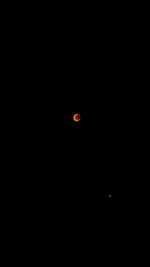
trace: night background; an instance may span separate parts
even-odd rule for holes
[[[10,22],[10,43],[8,43],[7,56],[10,62],[8,65],[6,57],[6,68],[10,69],[10,75],[6,82],[6,104],[12,109],[9,113],[10,129],[7,133],[9,142],[13,148],[9,157],[15,161],[11,170],[17,169],[14,184],[16,183],[17,192],[23,200],[22,209],[34,216],[39,216],[48,220],[49,216],[66,218],[71,216],[80,217],[87,215],[99,216],[100,209],[113,212],[113,204],[116,197],[116,191],[121,192],[120,181],[126,177],[125,147],[128,147],[128,140],[130,132],[126,126],[128,122],[131,126],[134,120],[129,113],[133,97],[131,90],[134,84],[130,79],[134,74],[129,52],[130,43],[127,37],[128,22],[132,14],[128,14],[128,21],[125,20],[125,8],[120,6],[120,13],[114,4],[100,4],[99,9],[92,5],[84,5],[77,1],[59,2],[55,1],[51,6],[41,8],[41,17],[38,12],[31,13],[31,19],[25,24],[19,24],[17,19],[14,27]],[[82,119],[78,124],[73,121],[74,113],[80,113]],[[130,23],[129,38],[133,34]],[[8,109],[4,108],[4,112],[8,113]],[[11,86],[7,85],[10,81]],[[18,178],[21,174],[22,179]]]
[[[126,234],[126,225],[132,225],[128,207],[131,206],[131,215],[138,206],[136,202],[136,195],[140,191],[136,191],[137,177],[134,170],[138,170],[138,162],[133,154],[139,155],[139,142],[137,134],[140,130],[138,108],[140,114],[142,107],[137,97],[139,88],[139,97],[142,86],[134,83],[139,80],[135,65],[138,69],[138,52],[133,41],[136,28],[138,36],[139,27],[135,26],[136,22],[133,18],[132,11],[139,16],[136,12],[136,7],[125,3],[120,4],[109,1],[84,3],[80,1],[61,1],[53,0],[47,4],[40,2],[29,4],[23,2],[7,5],[4,15],[3,23],[8,29],[4,30],[6,38],[2,38],[6,51],[2,50],[4,61],[1,75],[4,79],[1,95],[2,112],[1,118],[4,122],[1,131],[5,135],[1,142],[4,147],[1,165],[4,170],[1,181],[6,184],[0,188],[3,194],[1,207],[4,211],[2,218],[7,227],[6,232],[9,238],[5,237],[6,243],[15,250],[18,260],[19,250],[14,246],[15,241],[25,254],[21,260],[25,260],[29,250],[34,259],[38,260],[43,248],[42,265],[47,252],[50,262],[52,255],[62,263],[67,261],[74,262],[82,253],[84,262],[91,255],[92,259],[92,266],[96,253],[100,261],[103,255],[105,263],[112,258],[108,249],[118,251],[115,244],[117,231],[122,241],[122,234]],[[81,115],[81,122],[74,122],[73,117],[76,112]],[[129,188],[134,198],[134,205],[130,205]],[[134,129],[136,122],[138,126],[137,133]],[[119,239],[116,243],[122,248]],[[119,254],[113,253],[116,260]],[[93,246],[94,254],[90,253]],[[12,232],[13,238],[8,235]],[[21,246],[23,242],[25,249]]]

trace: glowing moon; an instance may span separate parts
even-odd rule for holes
[[[73,116],[73,120],[76,122],[79,122],[81,119],[81,115],[80,114],[76,114]]]

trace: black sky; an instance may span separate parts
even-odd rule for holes
[[[127,166],[131,166],[134,159],[133,153],[134,148],[133,144],[137,138],[132,131],[134,124],[137,110],[133,107],[132,103],[140,104],[136,99],[137,89],[135,85],[136,72],[132,63],[134,59],[132,56],[136,46],[131,44],[136,23],[133,18],[132,28],[130,22],[131,12],[127,12],[130,8],[106,1],[85,3],[76,0],[61,1],[53,0],[46,6],[40,3],[20,7],[14,7],[15,13],[9,6],[11,17],[8,12],[8,29],[4,32],[8,37],[5,56],[6,74],[3,92],[5,96],[1,98],[4,106],[2,118],[6,116],[4,129],[6,138],[6,143],[4,139],[5,152],[8,162],[6,160],[6,171],[11,174],[4,173],[10,193],[9,206],[12,206],[12,212],[17,214],[17,228],[21,221],[26,225],[20,230],[30,228],[30,232],[35,231],[36,238],[38,238],[39,229],[49,242],[48,234],[43,232],[44,230],[55,235],[61,224],[54,228],[50,226],[52,218],[62,222],[64,218],[79,218],[78,223],[86,225],[88,215],[93,222],[92,230],[96,221],[99,229],[99,220],[92,220],[95,216],[101,220],[106,216],[106,220],[112,222],[109,218],[114,218],[115,200],[119,203],[116,190],[120,195],[125,184],[130,187],[130,182],[127,184],[127,178],[132,180],[133,175],[135,178],[134,169],[131,173]],[[72,120],[75,113],[81,113],[81,120],[78,124]],[[66,220],[66,229],[72,220]],[[9,222],[16,221],[10,216]],[[75,222],[71,232],[77,227]],[[66,234],[62,226],[62,233]],[[138,149],[138,141],[135,148]],[[7,20],[5,16],[4,25]],[[132,116],[130,110],[133,109]],[[79,219],[84,217],[84,221]]]

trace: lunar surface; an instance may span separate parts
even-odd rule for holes
[[[81,119],[81,115],[80,114],[76,114],[73,116],[73,120],[76,122],[79,122]]]

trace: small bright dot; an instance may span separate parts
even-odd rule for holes
[[[110,198],[113,196],[110,194],[109,197]]]
[[[73,119],[75,122],[79,122],[81,119],[81,115],[77,113],[75,115],[74,113]]]

